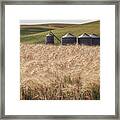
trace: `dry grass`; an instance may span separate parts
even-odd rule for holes
[[[21,44],[20,47],[20,60],[21,88],[21,97],[20,95],[21,100],[77,100],[82,99],[82,100],[86,99],[91,100],[99,100],[100,98],[100,50],[100,46],[84,46],[76,45],[62,46],[48,45],[36,44],[38,45],[32,44]]]

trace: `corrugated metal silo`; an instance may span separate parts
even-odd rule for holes
[[[54,44],[54,35],[50,33],[46,35],[45,43],[48,44]]]
[[[92,40],[90,36],[88,34],[84,33],[82,35],[78,36],[78,44],[83,45],[92,45]]]
[[[77,40],[75,36],[70,33],[65,34],[67,35],[62,36],[61,41],[62,46],[63,45],[72,44],[76,44]]]
[[[92,45],[100,45],[100,37],[95,34],[91,34],[90,36],[92,39]]]

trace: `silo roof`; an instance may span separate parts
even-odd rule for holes
[[[63,36],[62,37],[62,38],[69,37],[76,37],[70,33],[68,33]]]
[[[90,38],[90,35],[86,33],[81,34],[83,35],[78,36],[78,38]]]
[[[100,37],[95,34],[90,34],[90,37],[94,38],[98,38]]]
[[[45,36],[54,36],[50,33],[49,33]]]

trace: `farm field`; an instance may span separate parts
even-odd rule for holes
[[[75,100],[83,99],[98,100],[100,99],[100,75],[99,77],[100,71],[100,60],[100,47],[98,46],[86,46],[74,45],[64,46],[60,45],[60,46],[51,45],[37,44],[38,45],[32,44],[22,44],[21,42],[20,49],[20,60],[21,88],[21,98],[22,100],[26,99],[35,100]]]
[[[91,34],[95,34],[100,36],[100,21],[95,21],[90,23],[80,24],[71,24],[51,23],[31,25],[20,25],[20,99],[23,100],[100,100],[100,45],[90,45],[92,46],[86,45],[62,45],[54,36],[55,45],[45,44],[45,37],[51,30],[60,40],[63,35],[67,33],[71,33],[76,36],[78,36],[84,33]]]

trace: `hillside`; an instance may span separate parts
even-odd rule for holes
[[[55,30],[61,28],[70,27],[72,25],[72,26],[77,24],[67,24],[55,23],[50,23],[52,24],[48,23],[46,24],[41,24],[27,25],[20,25],[20,29],[21,33],[20,32],[21,36],[23,36],[37,33],[44,32],[52,30]]]
[[[25,26],[21,26],[21,32],[20,41],[26,43],[44,43],[45,37],[48,33],[50,29],[60,40],[62,36],[68,32],[69,32],[75,35],[76,36],[80,35],[81,34],[86,32],[86,33],[90,34],[94,33],[98,35],[100,35],[100,21],[96,21],[94,22],[82,24],[56,24],[58,23],[52,24],[43,24],[39,25]],[[59,42],[56,38],[54,43],[59,44]]]

